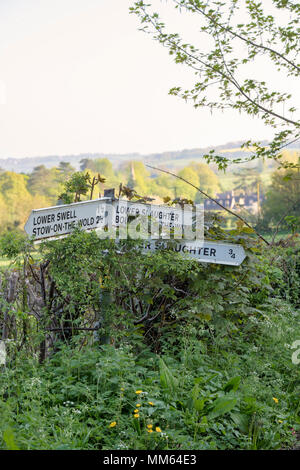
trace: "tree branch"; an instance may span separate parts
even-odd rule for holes
[[[246,94],[242,88],[235,79],[231,72],[229,75],[224,73],[223,71],[214,67],[200,58],[195,56],[189,52],[184,48],[174,41],[172,41],[168,35],[163,33],[161,28],[151,17],[142,6],[141,8],[148,20],[152,25],[157,32],[161,35],[161,38],[165,37],[165,39],[159,41],[163,43],[167,41],[167,42],[176,49],[182,52],[188,57],[194,61],[198,62],[215,73],[221,75],[224,80],[228,80],[246,99],[248,101],[255,106],[265,113],[266,113],[277,118],[295,126],[299,128],[299,123],[290,119],[284,117],[284,116],[264,107],[260,103],[256,102]],[[227,71],[228,74],[228,68]]]
[[[282,60],[294,68],[300,73],[300,67],[295,64],[288,59],[282,54],[276,50],[262,44],[255,43],[249,39],[245,38],[233,30],[229,26],[226,27],[220,24],[209,15],[199,8],[193,4],[194,11],[196,11],[200,14],[207,18],[210,22],[214,24],[215,27],[219,28],[224,31],[229,32],[233,36],[253,46],[253,47],[267,51],[277,56]],[[179,2],[175,0],[175,3],[179,4]],[[184,7],[189,9],[186,6]]]

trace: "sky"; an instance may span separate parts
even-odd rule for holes
[[[273,133],[259,121],[232,111],[211,113],[205,109],[194,109],[191,104],[168,94],[170,87],[191,83],[191,71],[174,63],[166,50],[149,36],[138,30],[140,25],[136,16],[128,13],[133,0],[0,0],[0,158],[93,153],[126,153],[137,152],[142,154],[202,147],[251,138],[268,139]],[[168,20],[175,30],[179,25],[178,17],[171,14]],[[182,21],[181,26],[188,32],[189,26]]]

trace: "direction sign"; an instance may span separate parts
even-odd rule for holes
[[[214,263],[227,265],[238,266],[243,262],[246,256],[244,249],[241,245],[218,242],[212,242],[197,240],[192,241],[184,240],[180,241],[174,240],[170,241],[160,240],[159,241],[149,240],[144,246],[144,252],[164,249],[168,248],[188,258],[192,258],[196,259],[200,262]]]
[[[174,227],[178,228],[184,226],[190,226],[193,222],[193,217],[195,213],[192,208],[187,206],[186,210],[176,207],[140,203],[124,200],[116,200],[113,202],[114,212],[114,220],[116,225],[126,225],[128,222],[128,216],[134,216],[138,215],[145,216],[151,216],[151,218],[156,220],[164,227]]]
[[[38,209],[32,211],[25,225],[24,229],[28,235],[38,240],[61,236],[72,232],[75,227],[79,227],[85,230],[100,228],[107,226],[114,227],[127,226],[129,216],[151,216],[151,220],[156,220],[160,226],[164,227],[181,229],[192,225],[194,213],[191,209],[183,210],[179,208],[166,206],[137,203],[125,200],[106,198],[100,198],[100,199]]]
[[[135,216],[140,215],[149,216],[164,227],[184,228],[192,225],[194,214],[192,210],[184,210],[174,207],[136,203],[125,200],[113,199],[109,197],[100,199],[33,210],[30,215],[24,227],[28,235],[38,240],[63,236],[72,232],[76,227],[86,230],[108,227],[121,227],[127,225],[129,215]],[[242,246],[228,243],[214,242],[199,240],[156,240],[152,239],[144,242],[144,253],[168,248],[188,258],[193,258],[203,262],[237,266],[241,264],[246,256]]]
[[[104,227],[107,222],[106,217],[106,202],[103,198],[97,200],[87,201],[33,210],[30,215],[26,223],[24,228],[27,234],[37,240],[49,238],[67,234],[72,232],[75,227],[79,227],[85,230],[98,228],[99,227]]]

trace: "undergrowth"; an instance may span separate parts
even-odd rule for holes
[[[1,448],[18,449],[248,449],[278,449],[292,446],[299,423],[300,392],[299,367],[291,362],[291,344],[300,334],[295,325],[299,324],[299,316],[283,301],[274,299],[267,303],[263,316],[251,318],[245,327],[229,334],[207,334],[207,328],[182,327],[178,348],[175,354],[166,346],[163,354],[159,356],[145,348],[137,354],[133,345],[126,341],[116,349],[113,345],[79,348],[79,338],[75,337],[71,345],[61,344],[60,349],[41,366],[36,359],[20,354],[14,366],[3,369],[0,376],[0,410]]]

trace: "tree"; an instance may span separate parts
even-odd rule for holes
[[[187,166],[178,172],[178,176],[190,182],[195,186],[199,186],[203,190],[210,195],[214,196],[219,189],[218,178],[215,173],[211,170],[207,164],[201,163],[197,163],[193,162],[188,166]],[[202,199],[202,197],[195,187],[187,186],[185,182],[177,178],[174,184],[176,197],[181,197],[191,199],[199,203]]]
[[[107,158],[104,158],[100,159],[95,159],[94,162],[94,169],[92,168],[90,168],[94,171],[103,175],[107,178],[113,178],[114,176],[114,172],[112,164]]]
[[[7,211],[7,209],[4,198],[3,197],[1,193],[0,196],[0,218],[1,230],[0,228],[1,232],[4,226],[5,228],[6,223]]]
[[[182,198],[186,198],[194,201],[197,191],[196,189],[190,186],[187,186],[182,180],[176,179],[174,183],[175,195],[177,197]],[[178,175],[194,184],[195,186],[199,185],[199,177],[197,174],[193,169],[189,167],[185,167],[185,168],[179,171]]]
[[[268,81],[272,81],[275,74],[281,74],[282,80],[299,78],[300,72],[300,65],[296,62],[300,47],[298,22],[300,11],[300,4],[289,0],[271,0],[263,4],[255,0],[240,2],[233,0],[210,2],[198,0],[169,0],[173,7],[196,18],[199,37],[197,44],[201,44],[201,48],[197,47],[181,38],[177,32],[167,32],[166,26],[158,13],[152,10],[152,5],[143,1],[136,1],[129,10],[140,18],[142,29],[169,50],[176,63],[185,64],[193,70],[196,76],[196,82],[190,90],[183,90],[180,86],[172,87],[169,93],[191,101],[195,107],[205,107],[222,110],[234,109],[260,119],[267,125],[273,127],[275,135],[268,147],[258,142],[244,142],[243,148],[252,146],[256,151],[247,159],[238,158],[230,160],[225,156],[217,155],[213,149],[205,157],[208,162],[214,161],[220,169],[225,169],[230,161],[236,163],[262,157],[280,159],[280,149],[300,138],[300,123],[294,116],[295,110],[290,93],[273,90],[263,75],[258,79],[253,72],[253,65],[259,65],[262,57],[270,65]]]
[[[88,191],[92,189],[92,185],[91,176],[89,172],[83,173],[85,172],[74,172],[69,179],[64,182],[64,192],[58,196],[59,200],[64,203],[67,204],[74,202],[81,202],[80,196],[84,196],[87,195]]]
[[[141,161],[130,161],[121,165],[119,179],[125,182],[125,185],[135,190],[139,195],[144,196],[148,194],[149,190],[149,176],[150,176],[149,172]]]
[[[93,171],[95,171],[94,168],[94,161],[93,159],[85,158],[81,160],[80,161],[80,170],[83,171],[87,169],[89,169]]]
[[[59,177],[59,173],[58,169],[54,168],[48,169],[44,165],[40,165],[35,167],[32,172],[29,176],[28,181],[28,189],[33,196],[38,195],[42,195],[46,197],[50,203],[54,203],[56,200],[58,192],[61,190],[61,180]]]
[[[234,190],[237,190],[245,194],[250,194],[254,192],[259,193],[259,189],[262,184],[262,180],[258,172],[255,168],[242,168],[239,172],[233,173],[236,178],[234,182]]]
[[[70,176],[75,172],[75,168],[69,163],[71,162],[65,162],[63,161],[59,163],[58,171],[61,178],[64,179]]]
[[[289,168],[297,167],[297,165],[299,162],[300,152],[298,151],[283,150],[281,153],[281,162],[284,162],[284,167],[287,168],[291,167]],[[278,163],[276,161],[275,164],[275,168],[278,167]]]
[[[2,225],[13,227],[14,226],[23,225],[27,218],[32,207],[33,198],[27,189],[27,176],[8,171],[0,174],[0,192],[1,196],[0,205],[1,209],[0,210],[3,216]]]
[[[175,185],[174,178],[171,176],[159,173],[159,175],[155,174],[155,177],[151,178],[150,183],[150,185],[149,194],[162,197],[169,197],[172,199],[176,198],[175,191]]]
[[[266,196],[266,200],[262,206],[263,214],[263,223],[272,227],[281,226],[288,226],[287,222],[289,217],[297,217],[300,221],[300,173],[298,169],[281,170],[274,172],[272,176],[272,184]]]
[[[219,180],[217,176],[208,165],[204,163],[200,163],[192,162],[190,166],[197,174],[199,178],[199,186],[207,193],[213,197],[220,189]]]

